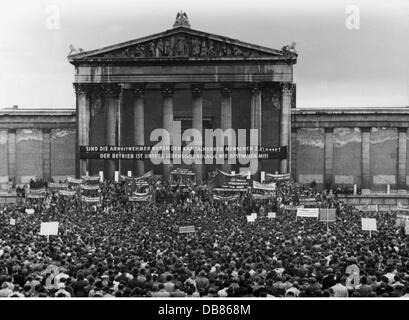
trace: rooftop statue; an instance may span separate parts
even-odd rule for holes
[[[184,26],[182,27],[186,27],[190,28],[190,24],[188,20],[187,14],[185,12],[181,11],[179,13],[178,11],[175,22],[173,26],[174,28]]]

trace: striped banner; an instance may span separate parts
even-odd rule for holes
[[[134,202],[142,202],[149,201],[150,199],[150,195],[145,195],[139,196],[141,195],[137,196],[139,195],[133,195],[128,198],[129,201]]]
[[[82,196],[82,201],[89,203],[97,203],[101,201],[101,198],[99,197],[90,197]]]
[[[84,190],[97,190],[101,189],[99,187],[99,185],[83,185],[85,184],[81,185],[81,188]]]
[[[278,180],[287,180],[291,178],[291,177],[290,173],[286,174],[274,174],[266,173],[266,177],[273,178],[271,179]]]
[[[76,191],[66,190],[60,190],[59,193],[59,195],[64,196],[74,196],[76,195]]]
[[[227,196],[223,196],[214,194],[213,196],[213,200],[218,201],[234,201],[238,200],[239,196],[237,195]]]
[[[48,185],[48,188],[51,189],[63,189],[68,187],[68,185],[64,183],[51,183],[51,181]]]
[[[85,181],[93,181],[93,182],[101,180],[100,179],[100,177],[98,176],[84,176],[81,178]]]
[[[274,191],[276,189],[276,185],[275,183],[263,184],[256,181],[253,181],[253,188],[256,189],[268,191]]]
[[[83,180],[81,179],[76,179],[69,177],[67,177],[67,182],[69,183],[78,184],[82,184],[83,182]]]

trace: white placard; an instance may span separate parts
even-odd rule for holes
[[[251,216],[255,219],[257,219],[257,213],[251,213]]]
[[[260,182],[263,183],[264,183],[265,179],[265,171],[261,171]]]
[[[115,171],[114,174],[114,180],[115,182],[119,182],[119,171]]]
[[[255,222],[255,220],[254,216],[250,215],[251,216],[246,216],[247,220],[247,222]]]
[[[276,218],[276,212],[268,212],[268,213],[267,217],[270,218]]]
[[[103,182],[104,180],[104,172],[103,171],[99,171],[100,182]]]
[[[10,225],[14,225],[13,226],[16,224],[16,220],[12,218],[10,218]]]
[[[298,208],[297,211],[297,217],[303,217],[318,218],[319,214],[319,208]]]
[[[132,177],[132,171],[127,171],[127,175],[128,177]]]
[[[40,228],[40,235],[46,235],[44,236],[53,235],[58,235],[58,229],[59,223],[57,222],[42,222]]]
[[[25,209],[26,214],[29,214],[30,215],[35,213],[34,209],[30,208],[31,209]]]
[[[362,230],[371,231],[377,231],[377,227],[376,220],[375,218],[361,218],[362,226]]]
[[[195,227],[191,225],[192,226],[185,226],[179,227],[179,233],[195,233],[196,231],[195,232]]]

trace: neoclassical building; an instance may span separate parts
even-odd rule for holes
[[[106,177],[112,177],[115,170],[125,174],[130,170],[139,175],[151,169],[167,178],[171,165],[153,166],[149,160],[114,160],[84,159],[80,154],[80,146],[114,145],[118,146],[151,145],[150,134],[154,129],[163,128],[172,133],[176,122],[181,123],[181,129],[194,128],[203,133],[203,129],[259,129],[259,145],[272,147],[285,146],[289,149],[291,129],[291,108],[295,106],[295,86],[293,82],[293,67],[298,57],[290,45],[276,50],[192,29],[186,15],[179,13],[172,29],[163,32],[96,50],[76,52],[68,57],[69,61],[75,68],[75,79],[77,130],[76,155],[76,176],[87,174],[94,175],[103,169]],[[259,160],[258,170],[285,172],[289,170],[290,155],[282,159]],[[209,171],[221,165],[194,165],[198,181]],[[222,165],[223,170],[243,170],[240,165]]]
[[[165,166],[153,166],[151,161],[80,159],[80,146],[114,145],[122,146],[151,145],[150,136],[153,129],[165,128],[171,131],[175,124],[180,124],[182,130],[193,127],[199,129],[259,129],[259,139],[262,146],[289,146],[287,158],[259,161],[259,171],[274,172],[291,172],[292,177],[302,183],[316,182],[320,187],[326,185],[351,187],[355,184],[360,188],[385,191],[388,185],[393,189],[407,189],[409,184],[409,107],[389,108],[342,108],[338,109],[296,108],[293,68],[297,55],[291,51],[291,47],[275,50],[191,29],[185,15],[179,15],[174,27],[162,33],[88,52],[77,52],[68,57],[75,68],[76,109],[0,109],[0,192],[14,185],[24,185],[34,178],[64,180],[68,176],[96,175],[102,169],[110,179],[114,170],[120,170],[123,175],[130,171],[136,176],[153,169],[156,174],[168,173],[170,168]],[[193,166],[199,179],[219,165]],[[240,165],[230,165],[221,169],[239,171]]]

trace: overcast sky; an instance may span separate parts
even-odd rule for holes
[[[294,80],[297,84],[297,107],[400,107],[409,105],[409,0],[267,0],[235,1],[207,0],[175,0],[169,1],[143,0],[0,0],[0,108],[16,105],[23,108],[75,108],[75,97],[72,85],[75,68],[66,60],[70,44],[89,50],[145,36],[172,28],[176,13],[181,10],[186,11],[193,29],[230,37],[277,49],[295,40],[299,57],[294,69]],[[347,6],[356,6],[359,10],[359,29],[348,29],[345,22],[351,15]],[[55,22],[56,11],[60,21]]]

